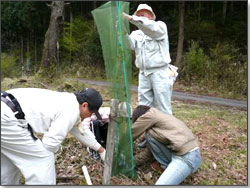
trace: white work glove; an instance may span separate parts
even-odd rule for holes
[[[126,20],[131,21],[132,20],[132,16],[129,15],[123,12],[122,15],[123,13],[123,18],[128,19]]]
[[[178,75],[178,71],[177,73],[178,67],[174,66],[170,64],[169,65],[169,69],[170,71],[168,76],[169,78],[169,82],[172,86],[175,81]]]
[[[102,161],[106,160],[105,159],[106,150],[104,148],[104,151],[100,153],[99,154],[101,158]]]

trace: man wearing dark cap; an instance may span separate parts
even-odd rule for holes
[[[90,88],[86,88],[80,92],[76,92],[75,94],[78,102],[81,104],[85,102],[89,103],[88,104],[89,110],[95,113],[96,117],[101,120],[102,119],[98,111],[100,107],[102,104],[102,98],[100,94],[94,89]]]
[[[81,135],[76,125],[77,125],[86,118],[90,117],[94,113],[98,119],[102,119],[98,111],[102,104],[102,97],[99,92],[91,88],[87,88],[79,92],[74,93],[51,91],[52,90],[33,88],[16,88],[1,93],[1,185],[18,185],[20,178],[20,171],[25,179],[25,184],[34,185],[41,185],[56,184],[55,159],[54,155],[58,150],[63,140],[69,132],[75,136],[79,140],[87,146],[98,151],[103,161],[105,157],[105,150],[98,142],[88,146],[88,140]],[[34,132],[43,134],[43,138],[40,141],[34,134]]]

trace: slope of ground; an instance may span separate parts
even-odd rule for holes
[[[174,115],[187,123],[188,127],[190,127],[198,139],[201,150],[202,160],[202,164],[198,171],[186,179],[181,185],[247,185],[247,112],[236,108],[232,108],[203,104],[183,102],[174,100],[172,103],[173,107]],[[59,184],[86,184],[84,177],[76,177],[82,173],[81,166],[86,165],[90,174],[93,185],[101,185],[103,170],[103,162],[92,160],[84,146],[73,138],[71,136],[68,141],[64,146],[63,153],[58,154],[63,160],[57,159],[57,167],[58,175],[72,177],[76,176],[75,180],[58,181]],[[151,163],[147,162],[142,166],[136,168],[136,175],[135,179],[130,179],[124,176],[112,177],[111,182],[112,185],[153,185],[159,177],[160,173],[151,167]],[[105,99],[104,106],[109,106],[109,98],[108,91],[102,86],[90,86],[95,88],[101,92]],[[131,96],[131,103],[134,108],[137,104],[137,95],[134,91]],[[137,140],[133,146],[135,155],[142,150],[136,147]]]
[[[197,137],[201,150],[202,162],[201,166],[197,172],[187,178],[181,185],[247,185],[247,111],[240,109],[209,104],[201,104],[192,102],[173,100],[172,102],[174,115],[185,122]],[[96,161],[90,158],[85,146],[78,142],[75,138],[68,135],[62,144],[62,149],[56,155],[57,185],[87,185],[81,169],[83,165],[87,166],[93,185],[101,185],[103,170],[103,163],[100,161]],[[45,88],[62,91],[72,91],[81,89],[83,87],[93,87],[100,91],[104,98],[104,102],[103,106],[109,106],[110,96],[106,87],[102,86],[90,85],[75,82],[73,83],[67,82],[63,79],[52,82],[46,82],[32,77],[19,79],[5,79],[2,83],[1,88],[2,90],[19,87],[36,87]],[[136,176],[133,180],[122,175],[111,178],[111,185],[153,185],[160,176],[159,172],[151,168],[151,163],[147,162],[142,166],[136,168]],[[133,107],[137,106],[137,92],[131,92],[131,103]],[[136,147],[137,140],[134,143],[134,153],[138,154],[141,150]]]

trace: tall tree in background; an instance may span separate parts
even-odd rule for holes
[[[178,68],[180,66],[183,55],[183,49],[184,33],[184,17],[185,7],[185,3],[184,1],[180,1],[179,4],[179,33],[178,40],[177,55],[175,64]]]
[[[43,51],[42,63],[44,67],[44,68],[48,68],[51,64],[56,63],[57,59],[56,60],[57,50],[57,45],[59,37],[60,31],[60,26],[63,22],[63,21],[64,1],[51,1],[53,2],[49,5],[48,5],[51,9],[51,14],[49,27],[46,33],[45,38],[44,46]]]
[[[227,1],[224,1],[223,4],[223,8],[222,19],[222,23],[224,26],[226,17],[227,7]]]

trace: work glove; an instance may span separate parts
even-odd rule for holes
[[[132,16],[129,15],[123,12],[122,15],[123,13],[123,18],[128,20],[129,21],[133,20],[132,19]]]
[[[99,154],[101,158],[102,162],[103,161],[105,160],[106,150],[104,148],[104,151],[100,153]]]

